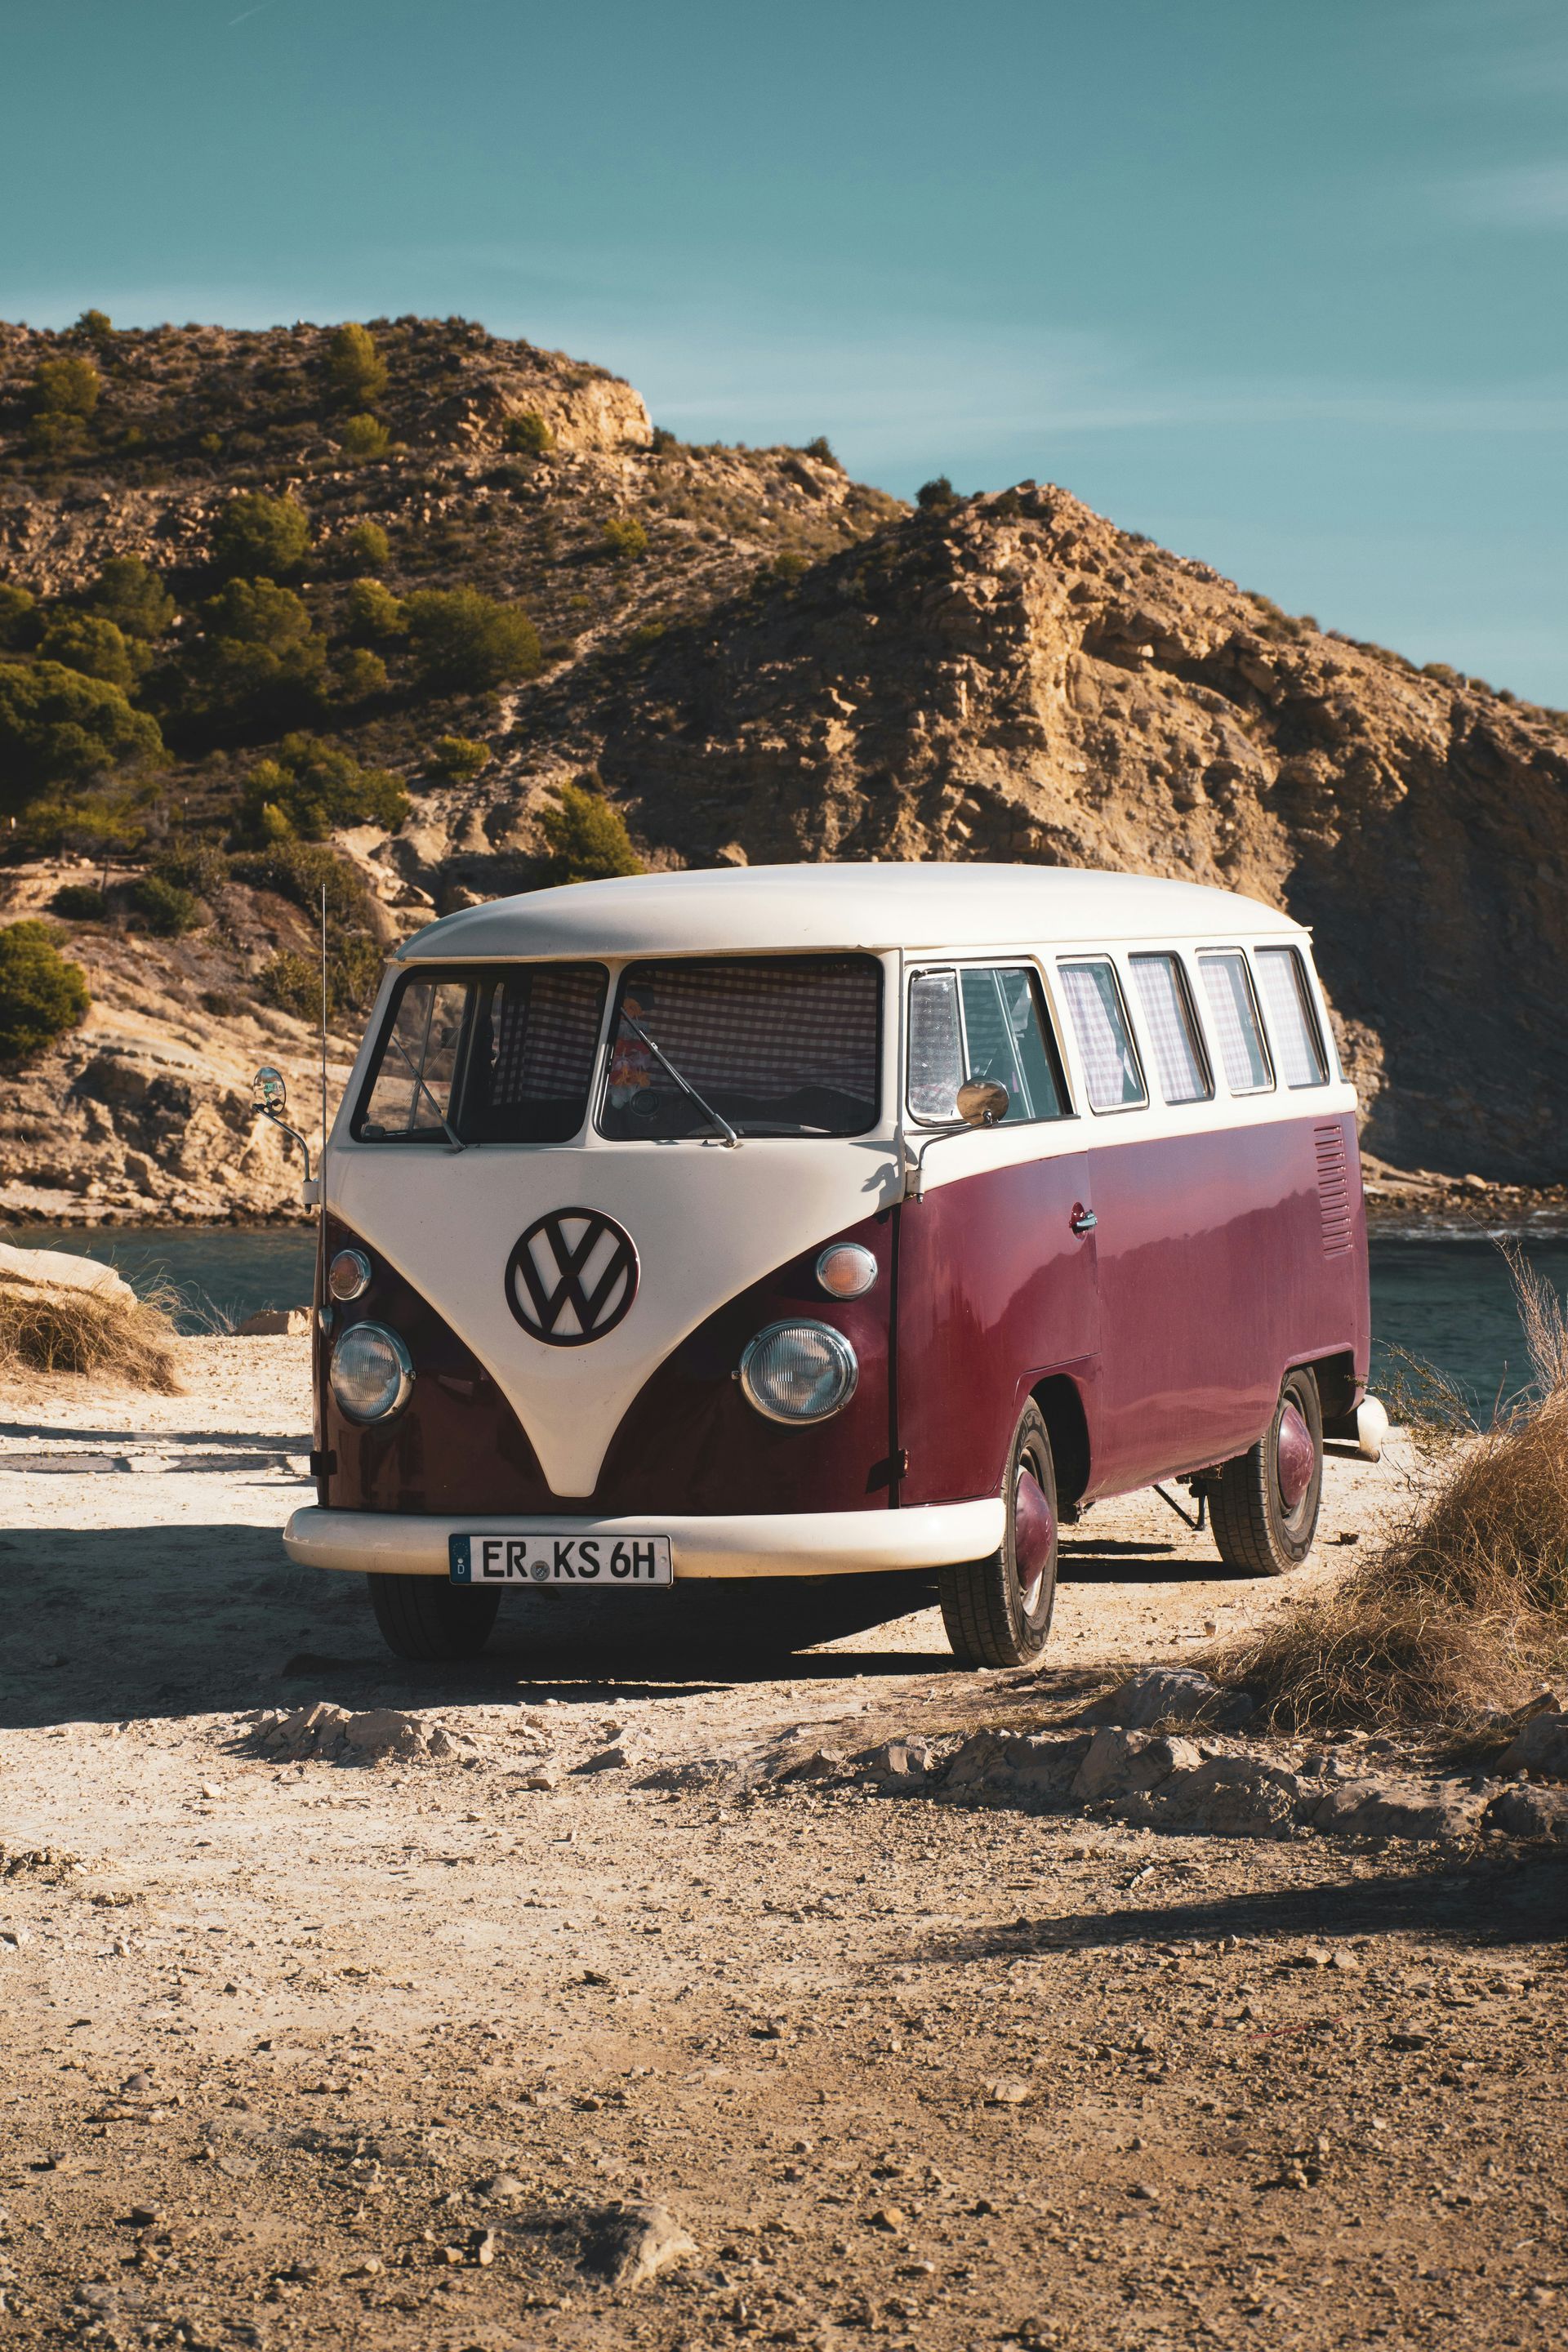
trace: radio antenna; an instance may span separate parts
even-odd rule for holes
[[[320,1179],[323,1185],[328,1129],[327,1076],[328,1034],[327,891],[324,880],[321,887],[321,1139]],[[324,1219],[324,1199],[318,1205]]]

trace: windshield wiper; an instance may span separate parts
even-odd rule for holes
[[[712,1108],[676,1066],[650,1034],[623,1008],[620,1014],[620,1023],[647,1045],[673,1080],[720,1131],[724,1148],[739,1148],[742,1140],[739,1133],[721,1114]]]

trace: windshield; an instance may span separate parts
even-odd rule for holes
[[[601,965],[560,963],[410,972],[398,982],[352,1130],[358,1140],[374,1142],[563,1142],[578,1134],[586,1118],[608,977]]]
[[[719,1135],[716,1124],[672,1074],[668,1066],[742,1137],[778,1135],[847,1136],[866,1132],[878,1119],[881,972],[874,958],[855,954],[643,961],[622,975],[599,1129],[611,1140],[661,1139]]]

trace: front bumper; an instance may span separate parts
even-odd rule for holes
[[[450,1535],[563,1533],[610,1538],[662,1534],[671,1538],[676,1580],[808,1576],[931,1569],[984,1558],[1000,1548],[1005,1532],[1003,1500],[992,1497],[959,1503],[893,1509],[723,1517],[650,1514],[630,1517],[444,1517],[303,1507],[291,1514],[283,1537],[289,1556],[301,1565],[369,1572],[447,1577]]]

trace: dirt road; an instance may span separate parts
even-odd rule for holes
[[[357,1584],[292,1569],[277,1543],[309,1443],[301,1342],[191,1341],[185,1398],[84,1402],[62,1386],[0,1406],[5,1658],[0,1687],[1,2344],[502,2347],[730,2345],[1123,2347],[1568,2343],[1563,2213],[1563,1861],[1156,1834],[1077,1817],[788,1781],[753,1798],[692,1772],[683,1791],[643,1787],[650,1769],[785,1747],[856,1748],[900,1729],[1020,1719],[1113,1664],[1173,1658],[1291,1595],[1229,1578],[1152,1496],[1095,1511],[1073,1534],[1048,1673],[1040,1679],[955,1673],[925,1590],[876,1580],[832,1594],[605,1596],[601,1606],[523,1595],[479,1666],[416,1673],[384,1655]],[[258,1754],[254,1711],[320,1701],[414,1711],[452,1740],[440,1761],[298,1764]],[[1398,1492],[1400,1471],[1333,1463],[1316,1580],[1332,1575]]]

